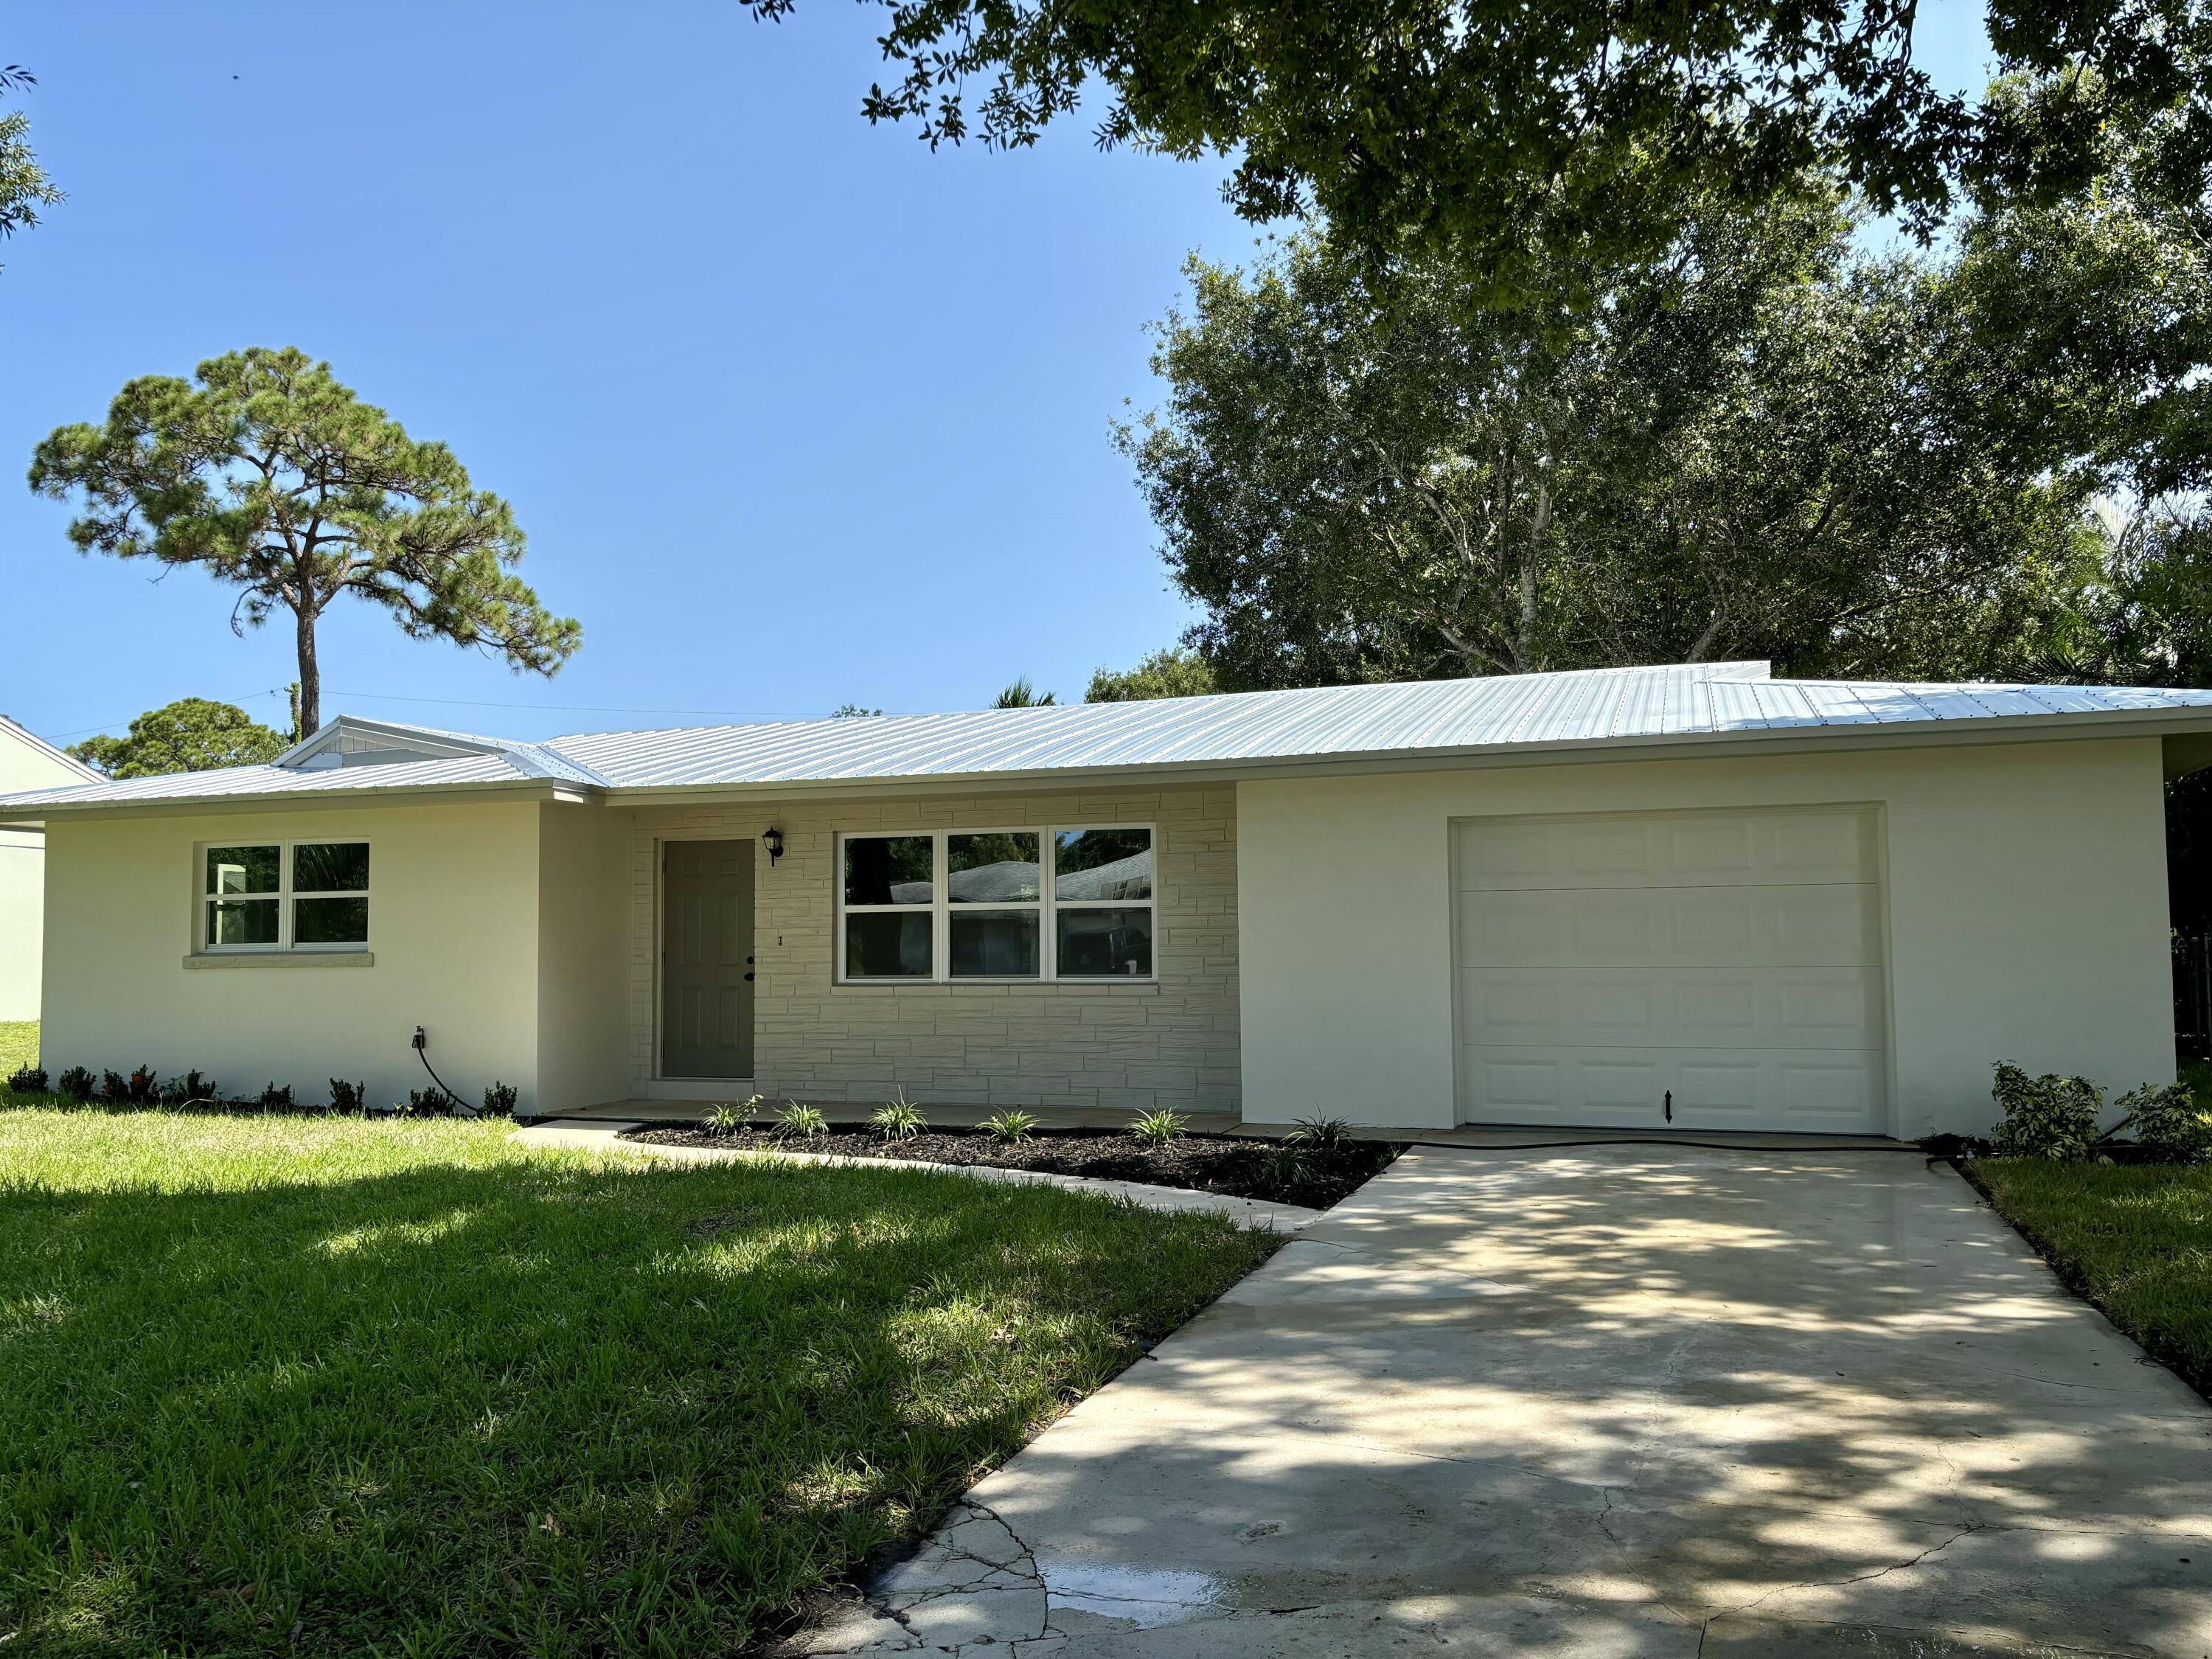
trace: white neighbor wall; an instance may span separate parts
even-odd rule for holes
[[[1243,782],[1237,792],[1243,1110],[1249,1121],[1288,1121],[1317,1110],[1369,1123],[1443,1127],[1455,1115],[1450,850],[1453,822],[1474,817],[1822,804],[1879,806],[1886,869],[1894,1134],[1984,1132],[1996,1115],[1989,1096],[1993,1061],[2090,1076],[2113,1092],[2174,1078],[2160,741],[2153,737],[1704,760],[1648,760]]]
[[[44,896],[44,836],[38,830],[0,828],[0,1021],[36,1020],[40,1018]],[[0,720],[0,793],[94,781],[98,775],[59,754],[5,720]]]

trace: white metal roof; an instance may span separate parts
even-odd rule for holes
[[[1898,737],[2026,725],[2082,734],[2111,725],[2212,730],[2212,691],[2048,685],[1773,680],[1763,661],[1581,671],[1521,676],[1279,690],[1146,702],[581,734],[535,744],[345,717],[273,765],[33,791],[0,798],[0,808],[97,807],[384,791],[538,786],[608,793],[1053,776],[1152,770],[1240,770],[1264,764],[1583,750],[1664,744],[1695,744],[1760,735]],[[313,754],[347,747],[346,732],[379,763],[316,766]],[[413,734],[423,758],[400,758]]]

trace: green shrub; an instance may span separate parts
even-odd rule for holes
[[[179,1077],[172,1078],[161,1086],[160,1099],[162,1105],[173,1108],[198,1104],[216,1104],[219,1096],[219,1085],[215,1079],[204,1077],[194,1068]]]
[[[1039,1123],[1036,1115],[1017,1109],[1006,1109],[984,1119],[981,1126],[993,1139],[1006,1146],[1028,1141]]]
[[[743,1130],[747,1125],[747,1115],[737,1106],[729,1103],[720,1103],[711,1106],[702,1116],[702,1126],[708,1133],[719,1136],[732,1135]]]
[[[2205,1111],[2185,1083],[2161,1086],[2146,1085],[2121,1097],[2115,1105],[2127,1115],[2121,1127],[2131,1128],[2137,1146],[2161,1163],[2191,1164],[2212,1162],[2212,1112]]]
[[[1187,1119],[1172,1110],[1160,1109],[1141,1115],[1130,1124],[1129,1132],[1133,1136],[1156,1146],[1164,1146],[1182,1136],[1187,1131]]]
[[[82,1066],[71,1066],[62,1073],[58,1082],[58,1091],[64,1096],[80,1103],[88,1102],[94,1097],[95,1080],[91,1071]]]
[[[356,1113],[362,1110],[365,1103],[365,1084],[359,1082],[350,1082],[332,1077],[329,1081],[331,1110],[341,1113]],[[198,1073],[191,1073],[192,1078],[197,1079]]]
[[[258,1097],[258,1103],[263,1111],[291,1111],[295,1104],[292,1088],[289,1085],[276,1085],[272,1081],[267,1084]]]
[[[2003,1113],[2002,1120],[1990,1131],[1991,1152],[1997,1157],[2048,1158],[2063,1163],[2086,1160],[2098,1138],[2097,1121],[2103,1103],[2101,1091],[2086,1079],[2047,1074],[2032,1079],[2016,1066],[1998,1062],[1992,1094]]]
[[[519,1089],[496,1079],[484,1090],[483,1099],[483,1112],[486,1116],[513,1116],[519,1101]]]
[[[927,1130],[927,1118],[920,1108],[906,1101],[902,1089],[894,1100],[878,1108],[871,1115],[870,1122],[875,1133],[886,1141],[898,1142],[914,1139]]]
[[[33,1065],[27,1065],[19,1068],[7,1078],[6,1086],[10,1092],[27,1094],[43,1094],[48,1090],[48,1074],[43,1068]]]
[[[818,1108],[789,1100],[776,1115],[776,1132],[780,1136],[811,1139],[825,1137],[829,1130],[826,1117]]]
[[[1269,1144],[1258,1155],[1257,1176],[1260,1184],[1273,1196],[1280,1197],[1294,1192],[1304,1183],[1308,1174],[1308,1154],[1304,1146],[1285,1142]]]
[[[1352,1140],[1352,1127],[1346,1119],[1313,1116],[1301,1119],[1285,1139],[1293,1146],[1320,1149],[1335,1149],[1348,1146]]]

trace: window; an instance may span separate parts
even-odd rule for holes
[[[1116,826],[851,835],[840,837],[839,978],[845,982],[1150,979],[1153,975],[1153,831],[1148,827]]]
[[[368,938],[369,845],[365,842],[302,842],[208,847],[203,851],[202,904],[201,949],[210,951],[365,950]]]

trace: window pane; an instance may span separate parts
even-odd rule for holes
[[[927,979],[933,975],[931,916],[928,913],[904,915],[885,912],[849,915],[845,918],[846,976],[849,979]]]
[[[278,902],[273,898],[263,900],[216,900],[209,904],[207,941],[208,945],[276,945],[278,939]]]
[[[1152,973],[1152,914],[1148,908],[1064,910],[1057,912],[1058,974],[1062,977],[1147,976]]]
[[[364,896],[301,899],[295,902],[294,943],[299,945],[343,944],[366,945],[368,937],[368,900]]]
[[[1035,902],[1040,895],[1039,836],[1034,832],[948,836],[948,897],[952,903]]]
[[[209,848],[206,855],[206,892],[210,895],[242,893],[275,893],[278,889],[279,848],[273,846]]]
[[[1040,974],[1040,921],[1036,910],[1020,911],[957,911],[950,917],[950,967],[952,976],[961,977],[1035,978]]]
[[[367,890],[368,884],[369,847],[364,842],[319,844],[301,844],[295,848],[293,888],[295,892],[329,892]]]
[[[931,904],[933,898],[933,837],[926,836],[848,837],[844,842],[845,902],[848,904]]]
[[[1055,834],[1055,895],[1060,899],[1090,901],[1139,900],[1152,896],[1152,854],[1151,832],[1146,829],[1060,831]]]

